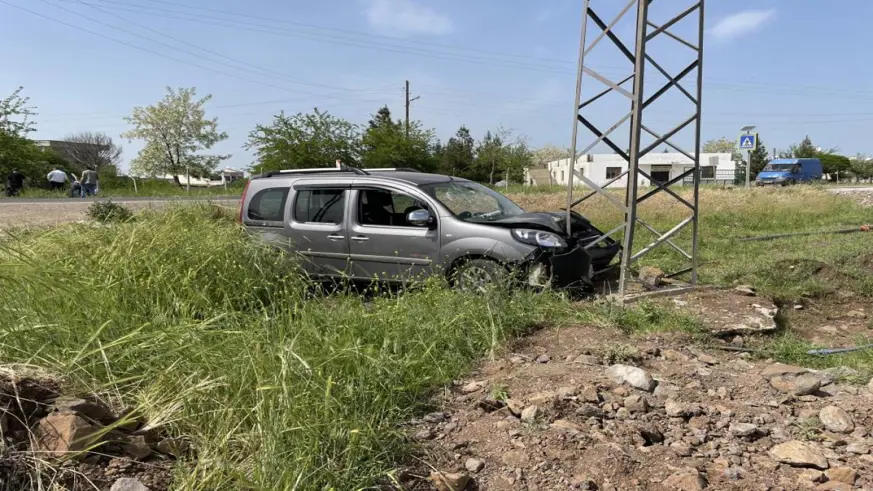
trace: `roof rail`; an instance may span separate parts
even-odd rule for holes
[[[329,167],[323,168],[295,169],[290,169],[275,171],[270,171],[255,177],[267,178],[279,175],[296,174],[310,174],[337,173],[350,172],[359,175],[368,175],[368,172],[355,167],[343,166],[340,168],[333,168]]]
[[[422,172],[417,169],[409,167],[395,167],[391,168],[369,168],[365,170],[372,172],[392,172],[390,171],[399,172]]]

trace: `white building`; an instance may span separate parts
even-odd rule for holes
[[[618,154],[588,154],[580,157],[575,164],[576,175],[583,175],[599,186],[622,187],[627,186],[627,177],[628,163]],[[658,182],[668,182],[693,167],[693,161],[680,153],[649,153],[640,160],[640,169]],[[533,169],[525,169],[525,185],[567,185],[569,180],[570,158],[547,163],[545,168]],[[731,153],[700,153],[701,178],[704,182],[708,180],[726,181],[733,178],[736,164],[731,158]],[[650,186],[651,182],[640,174],[638,182],[639,186]],[[573,186],[586,186],[585,182],[575,176]]]

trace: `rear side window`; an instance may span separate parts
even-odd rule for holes
[[[256,221],[266,221],[283,222],[285,205],[290,188],[270,188],[258,192],[252,198],[249,204],[247,217],[251,220]]]
[[[309,189],[297,191],[294,209],[294,218],[297,222],[310,223],[317,223],[338,224],[342,223],[344,215],[345,199],[345,190],[323,189]]]

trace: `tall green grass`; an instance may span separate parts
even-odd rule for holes
[[[472,362],[548,318],[562,316],[567,306],[548,295],[496,292],[489,296],[463,296],[437,286],[367,301],[353,295],[318,296],[297,276],[289,259],[248,239],[240,228],[214,208],[206,206],[143,214],[135,221],[105,227],[69,226],[8,241],[0,247],[0,361],[32,363],[66,376],[71,391],[95,392],[117,407],[134,404],[150,424],[171,435],[190,437],[197,455],[178,467],[175,489],[356,489],[385,481],[409,451],[400,423],[426,409],[432,391],[468,370]]]

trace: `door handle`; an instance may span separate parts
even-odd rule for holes
[[[341,235],[328,235],[327,237],[328,239],[333,241],[337,240],[341,240],[345,239],[345,236]]]
[[[367,241],[369,240],[369,237],[363,236],[353,236],[355,237],[351,237],[351,241],[352,240],[360,242]]]

